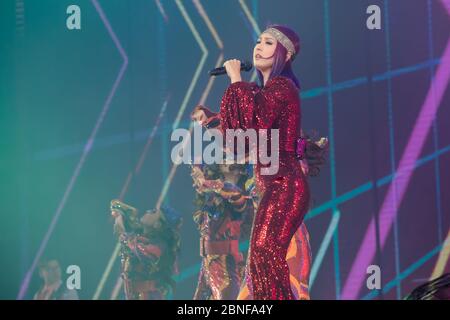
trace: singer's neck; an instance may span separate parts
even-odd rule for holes
[[[271,69],[266,70],[262,71],[261,72],[261,73],[263,77],[264,87],[269,79],[271,71]]]

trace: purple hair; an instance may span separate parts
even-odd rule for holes
[[[300,84],[292,69],[292,61],[299,52],[300,48],[300,41],[298,36],[295,31],[290,28],[286,26],[278,25],[270,25],[266,28],[274,28],[280,31],[289,38],[292,42],[295,48],[296,54],[292,58],[285,62],[287,54],[287,50],[278,42],[273,56],[274,58],[273,64],[271,72],[269,76],[269,80],[277,76],[283,76],[288,78],[292,80],[298,89],[300,89]],[[257,75],[259,79],[261,85],[264,83],[262,73],[257,69]]]

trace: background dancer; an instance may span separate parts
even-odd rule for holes
[[[114,230],[119,236],[121,244],[121,255],[122,275],[124,282],[125,295],[127,300],[157,300],[166,299],[169,292],[174,290],[175,284],[173,277],[177,270],[177,259],[180,249],[179,231],[182,221],[180,215],[170,208],[147,211],[143,216],[139,218],[137,209],[117,200],[111,200],[111,213],[115,220]]]

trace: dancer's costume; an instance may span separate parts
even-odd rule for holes
[[[111,201],[111,210],[114,210],[122,215],[124,220],[125,230],[119,234],[121,263],[122,269],[121,275],[124,282],[125,296],[127,300],[159,300],[166,299],[169,292],[173,290],[174,284],[173,276],[177,271],[177,256],[179,252],[179,237],[178,232],[181,222],[181,218],[176,212],[169,208],[159,209],[163,222],[155,228],[147,228],[138,217],[137,210],[134,208],[117,200]],[[151,214],[149,210],[147,214]]]
[[[309,281],[312,262],[312,256],[309,237],[309,233],[304,223],[303,223],[292,238],[287,252],[286,259],[290,273],[290,282],[293,293],[296,300],[310,300],[309,287]]]
[[[197,224],[200,234],[200,254],[202,258],[202,262],[196,291],[193,299],[200,300],[236,300],[240,288],[244,266],[242,254],[239,249],[239,241],[242,236],[241,227],[247,228],[243,225],[252,223],[254,209],[251,201],[243,189],[244,180],[238,186],[220,179],[214,180],[205,180],[208,185],[207,192],[203,192],[201,196],[203,198],[200,208],[194,214],[194,220]],[[202,170],[206,178],[210,177],[208,171],[211,166],[205,165]]]
[[[289,244],[294,234],[301,225],[308,208],[310,196],[307,179],[303,173],[298,158],[297,145],[300,134],[300,101],[297,89],[292,81],[286,77],[278,76],[267,81],[266,85],[262,89],[253,83],[235,82],[228,87],[222,99],[220,110],[221,129],[279,129],[279,169],[276,175],[261,175],[261,169],[265,166],[258,162],[255,169],[256,186],[262,196],[255,218],[251,238],[247,272],[248,287],[253,294],[254,299],[295,299],[290,284],[288,266],[286,260],[286,256]]]

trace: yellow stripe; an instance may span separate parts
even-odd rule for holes
[[[431,275],[430,280],[437,278],[443,274],[449,258],[450,252],[450,229],[449,231],[446,238],[446,239],[442,248],[439,255],[437,262]]]

